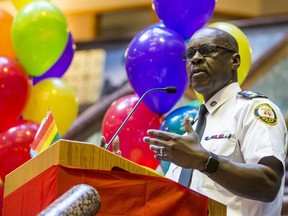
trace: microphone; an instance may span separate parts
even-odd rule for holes
[[[110,141],[106,144],[105,143],[104,149],[109,149],[109,148],[116,137],[125,125],[131,116],[136,110],[140,103],[142,102],[146,95],[147,95],[152,92],[157,91],[163,91],[169,94],[173,94],[177,92],[177,88],[173,86],[167,86],[169,87],[161,88],[153,88],[146,91],[141,97],[133,108],[129,114],[125,119],[113,136]]]

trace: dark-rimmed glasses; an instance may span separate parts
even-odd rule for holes
[[[236,53],[236,51],[228,48],[226,47],[221,46],[217,45],[204,45],[197,48],[188,48],[186,52],[185,60],[190,62],[195,55],[197,51],[204,57],[214,57],[218,55],[220,50],[218,49],[226,50],[224,51]]]

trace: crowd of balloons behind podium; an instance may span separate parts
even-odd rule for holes
[[[190,115],[194,118],[195,112],[198,107],[185,106],[177,108],[174,112],[169,113],[171,110],[184,94],[188,86],[188,80],[186,70],[186,65],[183,59],[187,42],[194,32],[206,25],[210,27],[218,28],[229,33],[235,37],[239,45],[239,52],[241,56],[241,65],[238,71],[238,78],[240,84],[244,81],[248,73],[251,62],[251,50],[248,39],[242,31],[236,26],[230,23],[222,22],[208,23],[213,14],[216,4],[215,0],[169,0],[169,4],[163,0],[153,0],[153,7],[160,21],[145,28],[136,35],[129,44],[125,54],[125,64],[127,77],[135,93],[140,96],[144,94],[147,90],[154,88],[163,88],[167,86],[175,86],[178,92],[174,95],[155,93],[147,96],[143,101],[152,113],[148,114],[143,106],[138,108],[141,112],[137,110],[127,124],[119,134],[120,145],[123,152],[123,156],[137,163],[154,169],[160,164],[165,173],[168,165],[164,160],[160,162],[154,159],[154,153],[149,150],[149,146],[141,140],[149,128],[160,129],[176,133],[184,133],[180,129],[184,127],[179,123],[184,119],[183,115]],[[130,95],[130,97],[124,97],[119,99],[112,104],[105,115],[102,127],[103,135],[109,140],[132,109],[135,104],[135,95]],[[202,96],[197,93],[199,103],[203,101]],[[173,122],[176,118],[177,123]]]
[[[3,181],[5,175],[30,158],[28,148],[35,136],[40,123],[45,116],[48,110],[52,110],[60,135],[64,134],[69,128],[77,116],[78,110],[77,98],[72,88],[67,84],[61,78],[68,68],[73,58],[76,47],[71,33],[68,28],[66,18],[58,8],[48,1],[12,0],[18,12],[13,16],[4,10],[0,9],[0,101],[0,117],[1,121],[0,130],[0,176]],[[160,21],[145,28],[133,38],[127,48],[125,55],[125,65],[128,79],[135,93],[131,98],[129,106],[125,105],[122,111],[127,115],[135,101],[135,97],[141,96],[146,91],[151,88],[173,86],[177,87],[177,94],[167,95],[152,94],[144,100],[144,108],[138,107],[143,111],[136,119],[142,124],[127,122],[131,130],[138,127],[144,132],[149,128],[164,128],[163,124],[172,116],[166,115],[183,95],[188,86],[184,58],[187,39],[198,29],[207,24],[213,13],[215,6],[215,0],[170,0],[170,5],[162,0],[153,0],[153,7]],[[142,165],[155,168],[159,161],[155,161],[152,153],[148,148],[147,144],[141,143],[143,135],[139,136],[133,142],[135,146],[131,145],[131,141],[120,139],[124,156]],[[240,50],[243,54],[241,66],[245,66],[239,73],[240,80],[244,80],[251,64],[251,52],[248,40],[240,29],[230,23],[214,23],[214,27],[219,27],[235,36],[239,44]],[[103,127],[104,134],[108,140],[110,135],[104,132],[110,129],[112,134],[117,127],[115,118],[122,115],[120,108],[112,108],[116,104],[125,101],[122,97],[112,105],[106,114],[107,118]],[[180,110],[176,110],[177,115],[180,115]],[[126,138],[132,137],[131,132]],[[187,111],[182,108],[183,114]],[[134,118],[138,115],[135,111]],[[110,128],[114,123],[114,128]]]
[[[4,9],[0,8],[0,107],[0,117],[1,121],[0,130],[0,178],[4,181],[5,176],[20,165],[30,159],[29,150],[29,146],[33,141],[41,122],[49,110],[53,113],[60,135],[64,134],[69,128],[78,115],[78,103],[76,95],[73,89],[66,83],[61,78],[67,70],[71,63],[76,49],[73,37],[68,28],[66,18],[60,9],[47,1],[31,1],[15,0],[13,2],[18,11],[13,15]]]

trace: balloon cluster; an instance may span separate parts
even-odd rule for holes
[[[146,96],[143,101],[146,107],[141,109],[141,113],[134,113],[132,117],[128,122],[123,131],[119,132],[119,140],[123,156],[135,162],[149,167],[154,169],[159,162],[156,162],[150,150],[148,145],[142,142],[142,138],[146,134],[146,130],[150,128],[159,129],[165,114],[171,110],[181,98],[185,92],[188,86],[188,80],[184,58],[185,54],[186,44],[185,40],[191,36],[194,32],[205,25],[209,20],[213,13],[215,5],[215,0],[153,0],[154,10],[161,21],[147,27],[141,31],[132,39],[127,48],[125,54],[125,66],[128,79],[135,93],[132,100],[136,100],[136,96],[140,97],[148,90],[154,88],[163,88],[169,86],[173,86],[177,88],[176,94],[166,94],[162,92],[154,92]],[[126,98],[120,98],[113,103],[106,113],[103,122],[102,128],[103,134],[108,140],[116,131],[119,125],[124,119],[123,113],[127,116],[134,103],[128,103]]]
[[[0,115],[1,122],[0,129],[0,178],[4,181],[7,174],[25,162],[30,159],[29,150],[41,122],[49,109],[53,113],[60,135],[66,132],[78,114],[78,104],[76,96],[72,88],[65,83],[61,78],[68,68],[74,56],[75,46],[72,36],[68,29],[66,18],[60,10],[48,1],[41,0],[37,1],[29,0],[12,0],[17,12],[14,16],[0,8]]]

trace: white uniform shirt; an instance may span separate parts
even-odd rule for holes
[[[242,163],[257,164],[261,158],[272,155],[282,161],[284,168],[287,148],[287,140],[286,136],[287,132],[285,121],[278,107],[266,98],[256,98],[250,99],[237,94],[241,90],[238,83],[234,83],[220,91],[209,100],[205,104],[209,112],[206,116],[206,127],[201,142],[202,146],[206,149],[220,156],[235,162]],[[273,202],[268,203],[242,198],[233,194],[221,186],[216,183],[207,176],[196,170],[194,170],[190,188],[224,204],[227,206],[227,216],[234,216],[238,215],[249,216],[276,216],[281,215],[281,211],[285,180],[283,175],[281,189]],[[175,165],[171,164],[166,176],[177,182],[182,168]],[[272,125],[274,120],[277,120],[276,124]],[[267,191],[267,188],[262,189]]]

